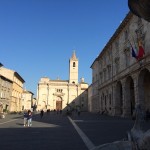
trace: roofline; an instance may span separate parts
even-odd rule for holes
[[[13,81],[0,74],[0,78],[1,77],[12,83],[13,83]]]
[[[98,58],[99,61],[100,56],[102,56],[104,52],[104,50],[108,48],[118,36],[118,33],[119,35],[122,31],[122,30],[127,24],[131,18],[132,18],[133,14],[130,10],[122,22],[116,30],[110,39],[102,50],[97,58]]]
[[[4,64],[0,63],[0,67],[4,66],[2,65]]]
[[[90,67],[91,69],[92,67],[97,60],[98,62],[98,56],[94,61]]]
[[[30,91],[26,90],[22,91],[25,92],[27,92],[32,94],[33,96],[34,94],[34,93]]]
[[[50,80],[51,83],[51,81],[58,82],[68,82],[70,80]]]
[[[24,83],[25,83],[25,80],[16,72],[14,72],[15,75]]]

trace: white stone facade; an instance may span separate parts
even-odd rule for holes
[[[133,14],[129,12],[118,28],[114,34],[103,49],[97,58],[96,58],[91,67],[93,72],[93,80],[91,85],[91,89],[93,89],[92,97],[95,97],[89,101],[93,104],[99,104],[99,108],[94,108],[90,111],[98,111],[106,113],[112,115],[127,116],[131,116],[137,104],[140,104],[145,112],[148,108],[150,111],[150,41],[150,23],[133,15]],[[144,56],[138,59],[132,57],[131,44],[135,51],[135,47],[138,50],[138,41],[141,41],[145,52]],[[96,100],[94,99],[96,96]],[[138,54],[137,50],[136,53]]]
[[[73,54],[69,62],[69,80],[61,80],[59,79],[55,80],[51,80],[47,77],[45,77],[41,78],[38,84],[37,91],[37,110],[39,110],[44,109],[44,110],[48,109],[53,110],[61,110],[67,108],[67,106],[71,106],[73,108],[77,107],[81,107],[82,110],[87,110],[87,103],[88,99],[87,94],[88,94],[86,90],[88,89],[88,84],[84,82],[84,80],[82,77],[81,82],[78,82],[78,60],[76,57],[76,55],[74,51]]]
[[[31,110],[32,106],[33,98],[33,93],[30,91],[24,90],[22,94],[22,110]]]

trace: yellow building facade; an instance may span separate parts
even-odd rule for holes
[[[12,93],[11,98],[9,104],[9,111],[12,112],[17,112],[22,111],[22,97],[23,89],[23,85],[25,81],[24,80],[16,71],[9,69],[8,69],[4,67],[0,67],[0,74],[6,78],[12,81]]]

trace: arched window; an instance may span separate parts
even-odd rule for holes
[[[73,67],[77,66],[76,65],[74,61],[73,63]]]

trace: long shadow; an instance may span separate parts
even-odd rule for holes
[[[44,117],[41,119],[39,114],[35,114],[34,116],[33,114],[33,126],[31,127],[23,127],[23,119],[21,118],[16,120],[0,126],[0,149],[3,150],[39,150],[43,149],[52,150],[87,150],[86,146],[84,144],[73,127],[70,123],[66,116],[54,114],[44,114]],[[51,126],[51,124],[53,124],[56,126]]]
[[[0,149],[5,150],[9,149],[10,150],[15,150],[26,149],[30,150],[35,149],[39,150],[43,149],[58,150],[85,150],[87,149],[84,144],[64,113],[62,114],[58,114],[55,112],[50,112],[50,114],[45,113],[42,119],[39,114],[33,114],[33,127],[23,127],[23,116],[16,116],[17,119],[14,123],[15,124],[11,123],[6,126],[4,124],[2,129],[0,124]],[[130,119],[125,119],[118,117],[101,116],[96,114],[86,113],[82,113],[79,117],[78,115],[73,113],[71,117],[75,122],[83,131],[96,146],[102,144],[124,139],[126,136],[126,132],[130,130],[133,126],[134,121]],[[146,123],[144,129],[149,129],[150,122]],[[12,116],[13,119],[15,116]]]

